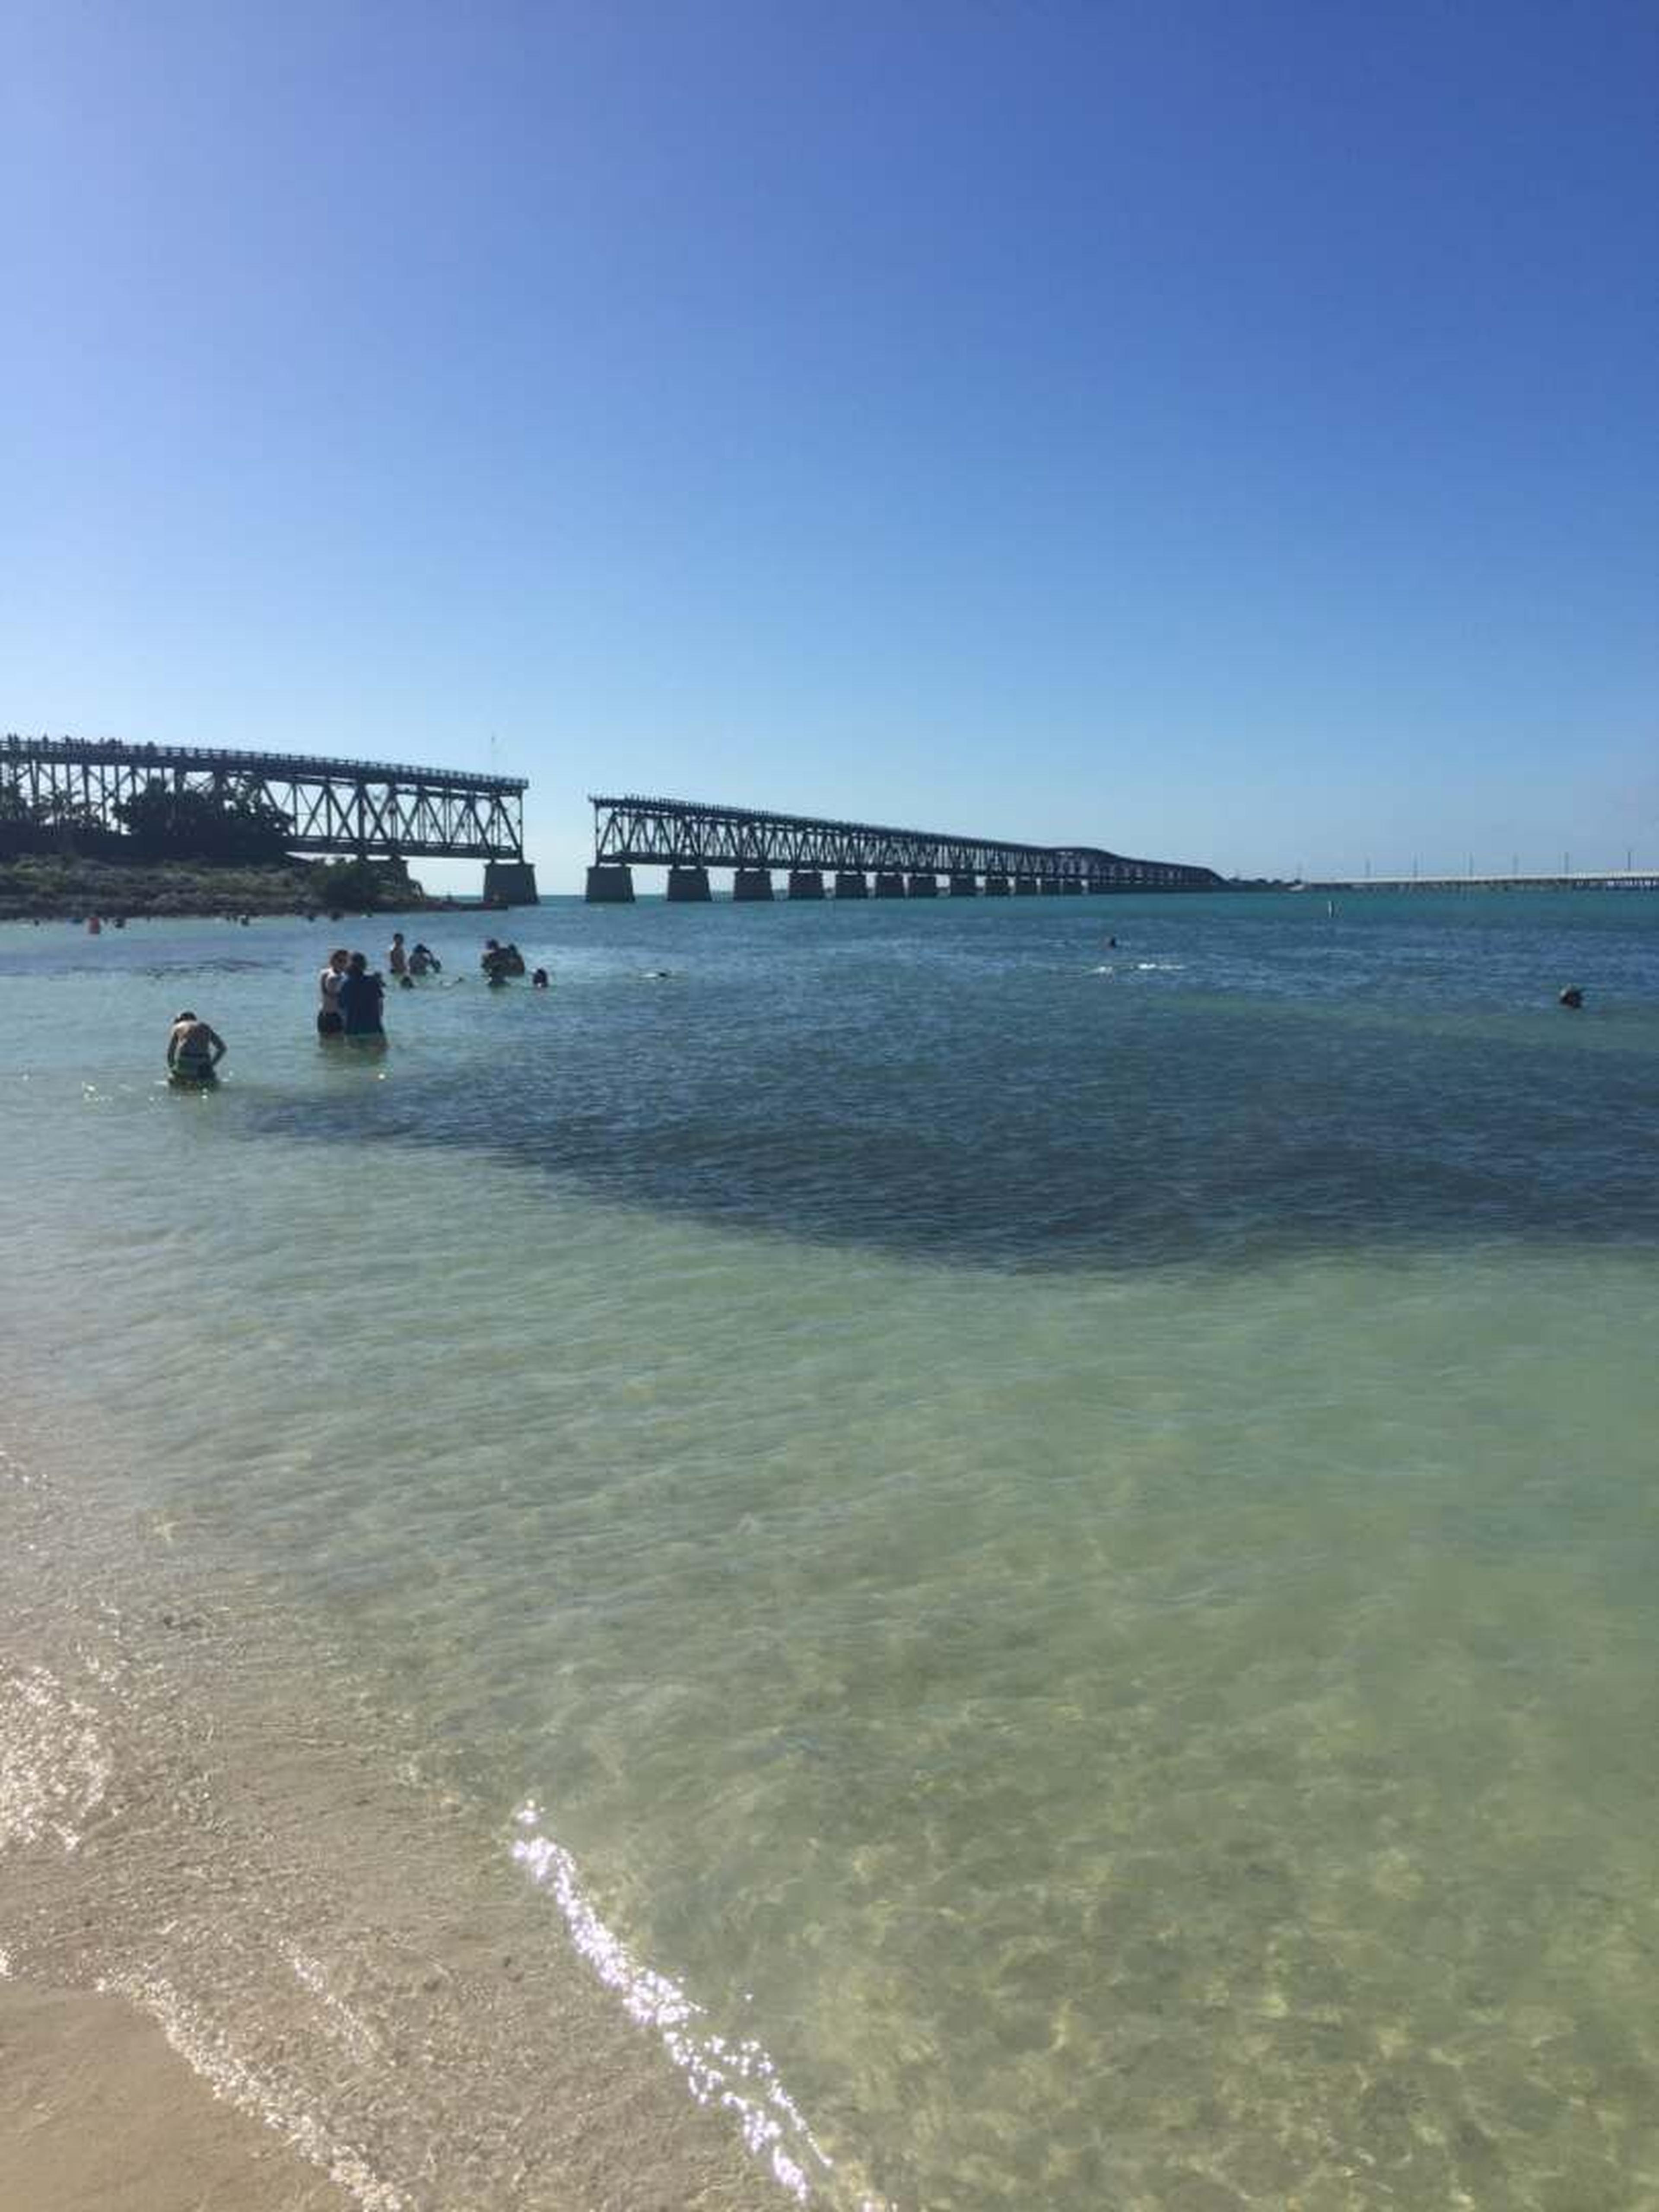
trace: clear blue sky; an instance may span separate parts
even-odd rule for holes
[[[590,834],[585,793],[619,787],[1152,853],[1241,872],[1555,863],[1659,858],[1659,6],[1468,4],[244,4],[9,0],[0,33],[0,459],[7,515],[0,589],[0,726],[488,764],[530,775],[532,844],[547,888],[576,888]]]

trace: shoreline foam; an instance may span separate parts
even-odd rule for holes
[[[698,2207],[744,2212],[780,2202],[718,2111],[699,2108],[660,2050],[569,1950],[532,1887],[455,1800],[418,1772],[416,1754],[324,1650],[308,1649],[252,1581],[197,1568],[173,1531],[104,1527],[53,1484],[0,1462],[0,1883],[4,2045],[25,2037],[32,2055],[0,2102],[0,2203],[40,2212],[137,2212],[176,2203],[280,2212],[355,2203],[365,2212],[424,2212],[424,2208]],[[107,2195],[112,2174],[152,2156],[124,2116],[157,2100],[172,2119],[151,2192]],[[59,2197],[34,2192],[63,2164]],[[76,2157],[56,2162],[52,2145],[75,2138]]]

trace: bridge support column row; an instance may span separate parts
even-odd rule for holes
[[[940,895],[938,876],[929,872],[877,871],[872,889],[863,871],[836,871],[833,893],[837,899],[933,898]],[[1118,887],[1103,879],[991,872],[984,876],[983,892],[988,897],[1097,895]],[[486,866],[485,900],[501,905],[534,904],[538,896],[534,870],[529,863],[491,863]],[[630,866],[598,862],[587,869],[586,898],[591,903],[633,903],[635,895]],[[713,896],[708,867],[698,864],[668,868],[665,896],[669,902],[709,902]],[[733,872],[732,898],[737,902],[770,902],[775,898],[770,869],[739,866]],[[827,896],[823,871],[793,868],[788,872],[788,898],[822,901]],[[951,898],[976,896],[980,885],[973,872],[951,872],[946,893]]]

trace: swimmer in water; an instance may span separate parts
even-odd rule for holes
[[[532,978],[532,988],[538,989],[547,989],[550,984],[547,970],[539,967],[533,972]]]
[[[216,1083],[216,1066],[227,1050],[224,1042],[207,1023],[199,1019],[193,1011],[186,1010],[174,1017],[167,1044],[167,1061],[171,1080],[180,1086],[209,1087]]]
[[[1563,1007],[1576,1010],[1581,1009],[1583,1003],[1583,991],[1577,987],[1572,986],[1563,988],[1559,994],[1558,1002]]]

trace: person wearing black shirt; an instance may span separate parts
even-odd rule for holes
[[[385,987],[379,974],[367,972],[366,955],[358,951],[351,953],[347,969],[339,987],[337,1002],[344,1018],[345,1034],[349,1037],[376,1037],[384,1036],[382,1013]]]

